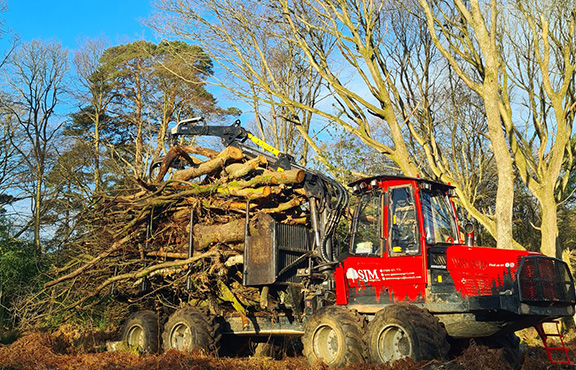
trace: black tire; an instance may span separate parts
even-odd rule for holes
[[[404,358],[410,358],[417,361],[438,359],[442,360],[447,358],[450,347],[447,341],[447,333],[443,324],[427,310],[409,304],[398,304],[389,306],[377,312],[373,320],[368,325],[367,338],[368,357],[371,362],[377,364],[389,363]]]
[[[179,351],[188,352],[198,350],[214,355],[219,355],[221,334],[220,323],[213,317],[205,314],[194,308],[188,307],[177,310],[173,313],[165,324],[162,339],[164,350],[175,349]]]
[[[132,314],[126,321],[122,329],[121,340],[127,343],[130,348],[133,348],[140,353],[157,353],[160,347],[159,344],[159,323],[158,316],[152,311],[139,311]]]
[[[520,347],[520,338],[514,333],[510,333],[506,334],[498,334],[487,337],[481,337],[473,339],[476,344],[486,346],[491,349],[503,349],[503,359],[510,364],[512,368],[516,370],[521,369],[524,361],[523,353]]]
[[[311,317],[304,327],[304,334],[302,338],[303,348],[303,353],[311,366],[322,362],[327,364],[330,367],[341,367],[356,363],[365,363],[366,346],[363,338],[367,324],[367,319],[355,311],[339,306],[330,306],[321,309]]]

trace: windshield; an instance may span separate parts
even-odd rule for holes
[[[456,222],[453,208],[447,195],[439,189],[433,189],[430,191],[422,191],[421,194],[423,218],[426,235],[426,241],[428,245],[443,243],[451,243],[458,242],[458,238]]]

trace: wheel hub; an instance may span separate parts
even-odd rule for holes
[[[412,350],[411,340],[403,328],[395,325],[387,325],[380,333],[378,340],[379,353],[383,361],[386,362],[397,360],[411,356]]]
[[[191,330],[189,326],[182,323],[175,325],[170,334],[170,347],[178,350],[181,351],[191,348],[192,340],[192,335]]]
[[[137,348],[140,353],[144,350],[145,342],[145,335],[144,330],[141,326],[137,325],[133,325],[129,330],[127,337],[127,342],[130,347],[135,347]]]
[[[340,348],[340,346],[336,332],[333,328],[327,325],[325,325],[318,328],[314,336],[314,350],[317,356],[329,364],[336,358]]]

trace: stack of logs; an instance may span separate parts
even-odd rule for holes
[[[82,249],[90,251],[90,255],[80,266],[66,272],[44,286],[48,288],[66,281],[83,281],[90,291],[82,296],[83,301],[102,292],[112,291],[118,296],[133,300],[143,296],[175,305],[184,302],[199,305],[223,306],[243,312],[250,306],[262,306],[259,289],[242,287],[241,271],[247,206],[249,209],[249,230],[252,235],[264,235],[272,221],[289,224],[308,225],[307,197],[303,186],[305,171],[298,169],[276,171],[269,168],[266,158],[262,156],[247,158],[241,149],[231,146],[220,152],[198,147],[175,146],[168,152],[154,180],[149,182],[138,180],[139,188],[130,193],[117,194],[102,201],[95,212],[98,226],[92,233],[96,236]],[[167,173],[176,161],[188,162],[187,168]],[[196,155],[207,157],[203,162]],[[193,224],[192,238],[189,232]]]

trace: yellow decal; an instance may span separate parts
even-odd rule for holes
[[[277,156],[280,154],[280,151],[258,138],[249,133],[248,138],[254,142],[256,144],[268,151]]]

